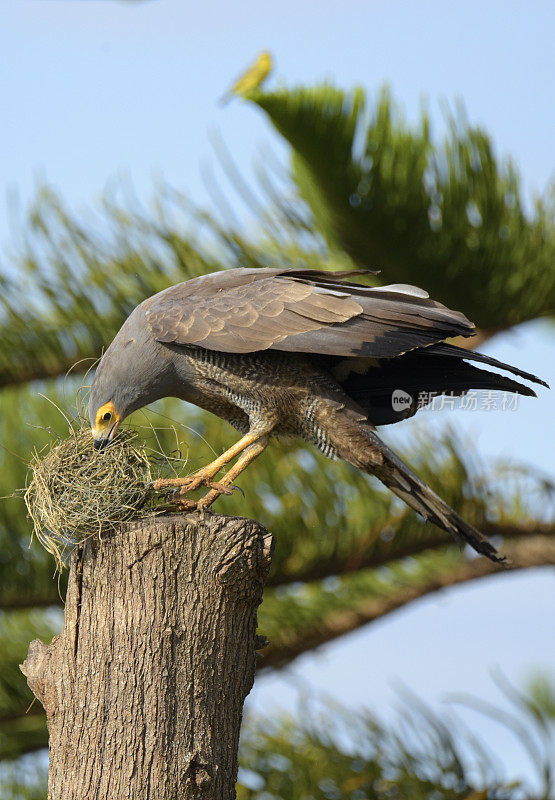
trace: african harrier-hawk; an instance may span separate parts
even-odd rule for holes
[[[501,560],[494,547],[425,485],[377,436],[375,426],[391,424],[416,413],[420,398],[445,393],[460,395],[470,389],[498,389],[535,397],[534,390],[507,377],[469,365],[468,360],[507,370],[527,380],[543,383],[539,378],[489,357],[443,342],[449,337],[474,335],[474,325],[462,314],[431,300],[424,290],[403,284],[373,288],[344,280],[367,271],[335,272],[270,268],[223,270],[175,285],[144,301],[133,311],[102,358],[90,392],[90,418],[96,447],[102,447],[112,439],[119,424],[131,412],[160,398],[172,395],[201,407],[230,422],[243,436],[237,443],[210,464],[187,478],[156,481],[156,489],[176,485],[182,495],[205,484],[211,490],[197,503],[183,501],[184,506],[208,507],[266,447],[272,435],[298,435],[332,458],[340,458],[374,476],[422,516],[493,560]],[[218,484],[212,481],[220,470],[238,455],[238,459]],[[406,404],[395,408],[391,398],[395,392]]]

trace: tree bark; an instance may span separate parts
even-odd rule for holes
[[[101,542],[92,537],[72,555],[63,631],[48,646],[38,640],[32,642],[22,669],[34,693],[46,709],[50,741],[49,800],[230,800],[235,797],[238,739],[244,700],[253,685],[256,655],[256,616],[271,558],[271,536],[257,523],[246,519],[194,514],[137,521],[123,526]]]

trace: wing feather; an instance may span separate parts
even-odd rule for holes
[[[461,313],[453,311],[434,301],[423,290],[401,284],[374,288],[344,280],[367,271],[327,272],[315,270],[259,269],[234,269],[211,274],[173,286],[144,302],[143,307],[152,332],[158,341],[183,345],[198,345],[209,349],[241,353],[269,349],[345,356],[390,357],[458,335],[472,336],[475,328]]]

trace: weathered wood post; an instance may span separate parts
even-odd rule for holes
[[[101,543],[93,537],[75,552],[71,563],[63,632],[47,645],[35,639],[22,668],[31,688],[46,710],[50,741],[49,800],[232,800],[235,796],[238,743],[243,704],[254,680],[257,612],[271,559],[272,536],[255,521],[209,514],[192,513],[125,524]]]

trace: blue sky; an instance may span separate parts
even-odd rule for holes
[[[244,1],[191,3],[175,0],[129,3],[107,0],[0,0],[1,102],[0,153],[0,239],[9,246],[8,198],[17,192],[23,204],[32,196],[38,180],[49,180],[74,207],[93,204],[111,178],[126,173],[143,197],[149,197],[153,178],[163,176],[199,204],[210,204],[202,179],[202,166],[216,161],[209,135],[218,129],[239,167],[249,176],[258,154],[269,146],[281,159],[287,152],[257,111],[239,100],[222,109],[216,101],[239,71],[263,48],[271,49],[278,63],[274,83],[297,84],[329,79],[346,88],[359,83],[373,93],[386,81],[413,120],[423,97],[428,99],[437,130],[441,131],[440,101],[463,99],[471,120],[487,128],[500,154],[511,155],[520,168],[529,202],[552,178],[555,125],[553,93],[555,8],[551,2],[474,2],[353,0],[347,3],[282,0],[279,4]],[[441,594],[296,662],[293,673],[340,700],[390,713],[393,680],[397,678],[429,701],[436,703],[446,691],[467,690],[484,697],[494,691],[489,671],[497,664],[518,683],[537,666],[554,669],[553,573],[538,570],[521,575],[505,576]],[[448,421],[470,435],[485,457],[524,460],[554,474],[552,396],[542,389],[539,401],[522,398],[517,412],[443,412],[435,425]],[[551,331],[547,323],[532,323],[490,342],[485,350],[555,383]],[[278,707],[294,708],[296,696],[285,679],[276,677],[260,680],[250,706],[266,715]],[[490,724],[480,726],[514,770],[527,769],[526,761]],[[411,438],[408,424],[397,436]]]

